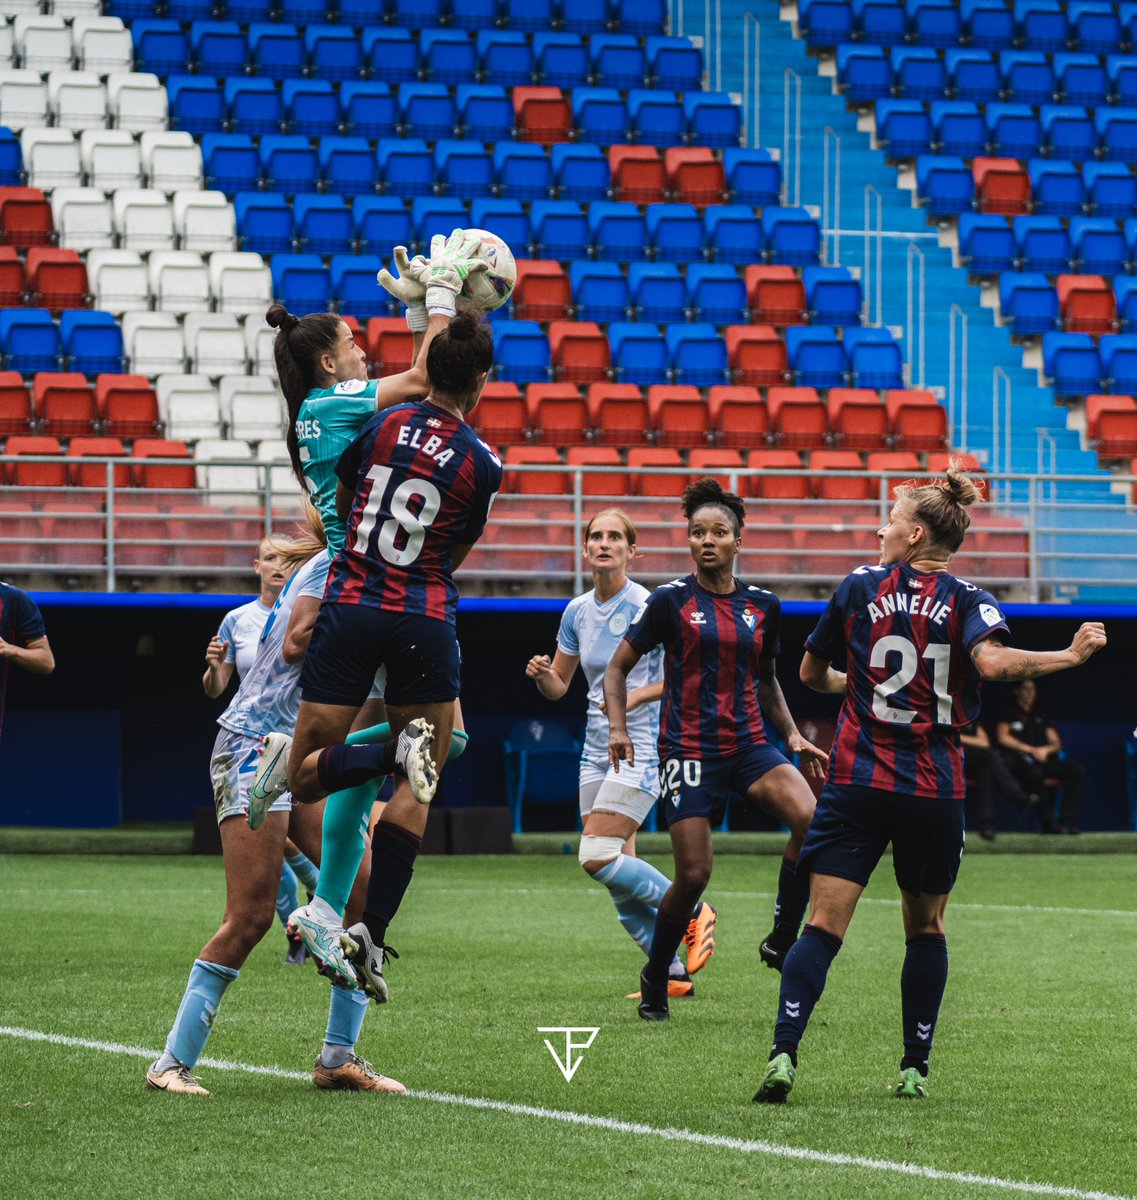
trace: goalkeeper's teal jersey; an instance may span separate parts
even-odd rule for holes
[[[336,511],[337,463],[344,450],[351,444],[366,421],[375,414],[379,380],[345,380],[330,388],[312,390],[302,404],[297,415],[296,428],[300,458],[307,487],[324,523],[330,553],[333,557],[343,546],[345,528]]]

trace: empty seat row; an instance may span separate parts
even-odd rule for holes
[[[202,188],[202,152],[188,133],[147,131],[138,136],[126,130],[87,129],[78,134],[66,129],[29,127],[23,130],[20,137],[23,165],[28,185],[46,190],[87,185],[102,190],[145,185],[159,193],[188,188]]]
[[[1136,278],[1120,276],[1112,285],[1100,275],[1059,276],[1054,284],[1043,274],[1018,272],[999,275],[999,305],[1003,320],[1016,336],[1029,337],[1063,328],[1068,332],[1103,334],[1118,328],[1133,329],[1137,320]]]
[[[167,124],[167,93],[154,74],[115,71],[104,78],[94,71],[53,70],[44,82],[35,71],[5,71],[0,83],[0,122],[15,130],[51,125],[72,130],[115,128],[139,132],[151,129],[165,129]]]
[[[160,427],[157,396],[150,382],[141,376],[104,373],[97,376],[92,387],[86,376],[68,372],[43,372],[35,374],[31,387],[17,371],[0,372],[0,435],[37,433],[58,436],[98,433],[121,438],[144,438],[154,436]]]
[[[0,69],[4,70],[6,79],[12,75],[10,68],[19,66],[38,75],[72,67],[105,76],[117,72],[128,72],[133,69],[134,53],[132,39],[120,16],[103,16],[98,13],[102,5],[94,1],[85,5],[83,0],[62,0],[76,11],[82,4],[84,11],[77,11],[69,24],[60,13],[63,4],[56,0],[56,14],[19,13],[10,26],[0,21]]]
[[[0,350],[5,368],[26,374],[62,369],[66,360],[69,369],[89,375],[122,370],[123,346],[122,334],[111,313],[77,310],[64,311],[58,324],[47,310],[16,308],[0,310]]]
[[[1049,332],[1042,337],[1043,369],[1058,396],[1080,396],[1103,391],[1130,395],[1137,390],[1137,335],[1107,334],[1096,341],[1090,334]]]
[[[1086,397],[1085,407],[1087,438],[1096,450],[1100,459],[1132,459],[1137,453],[1137,399],[1130,395],[1120,394],[1109,395],[1091,394]]]
[[[1110,217],[1071,216],[1067,225],[1061,217],[1017,215],[1010,219],[1001,214],[961,214],[959,221],[960,256],[974,274],[995,274],[1017,269],[1056,275],[1073,271],[1094,275],[1114,275],[1127,271],[1137,256],[1137,219],[1130,217],[1124,224]]]
[[[0,307],[15,307],[25,304],[57,311],[87,307],[89,299],[86,267],[74,250],[45,247],[33,247],[27,251],[26,260],[19,257],[14,247],[0,245]]]
[[[940,218],[952,216],[974,209],[981,212],[1013,215],[1029,213],[1032,205],[1032,179],[1017,159],[978,157],[967,164],[959,155],[921,155],[916,160],[917,195],[930,215]]]

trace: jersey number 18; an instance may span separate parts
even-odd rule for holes
[[[438,514],[441,506],[441,496],[434,484],[424,479],[407,478],[395,488],[389,499],[390,518],[381,525],[376,547],[383,559],[395,566],[405,566],[415,561],[422,549],[427,529]],[[373,484],[357,528],[354,549],[356,553],[366,555],[372,533],[384,503],[393,472],[392,467],[376,465],[369,469],[367,477]],[[409,504],[416,497],[423,503],[417,513],[411,511]],[[400,549],[395,543],[400,532],[405,535],[405,543]]]

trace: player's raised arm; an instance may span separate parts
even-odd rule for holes
[[[1007,645],[997,637],[986,638],[971,649],[971,658],[982,679],[1005,682],[1036,678],[1081,665],[1108,643],[1103,623],[1097,622],[1085,622],[1079,627],[1069,647],[1056,651],[1025,651]]]
[[[635,760],[634,746],[627,730],[627,677],[643,655],[625,640],[620,643],[613,654],[604,675],[604,697],[609,726],[609,762],[618,773],[620,761],[627,761],[630,766],[634,766]]]

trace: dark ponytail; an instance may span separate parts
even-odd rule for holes
[[[269,308],[265,318],[268,325],[278,330],[274,343],[274,357],[280,384],[288,410],[286,442],[294,473],[298,481],[304,486],[304,480],[295,425],[300,407],[307,395],[322,380],[319,358],[324,353],[334,353],[339,336],[340,317],[330,313],[316,313],[297,318],[278,302]]]
[[[427,373],[432,389],[442,394],[453,397],[465,397],[474,392],[479,377],[491,369],[494,361],[493,335],[489,326],[476,310],[464,309],[455,316],[446,329],[440,331],[430,343],[427,353]]]
[[[712,477],[705,477],[687,485],[682,496],[682,511],[689,521],[699,509],[709,506],[721,508],[730,515],[736,534],[740,534],[744,524],[745,512],[743,502],[739,496],[723,489],[720,483]]]

